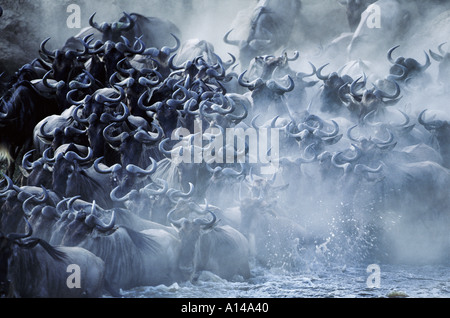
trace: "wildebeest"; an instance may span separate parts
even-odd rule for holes
[[[425,108],[420,114],[418,120],[421,125],[427,130],[431,133],[432,137],[435,139],[436,143],[432,143],[432,145],[441,155],[443,159],[443,165],[448,168],[450,168],[450,144],[449,140],[450,132],[449,127],[450,129],[449,121],[444,117],[441,119],[426,120],[425,115],[427,110]]]
[[[250,277],[249,256],[249,249],[247,239],[237,230],[227,225],[219,227],[216,223],[217,219],[213,212],[209,211],[213,219],[196,218],[191,221],[187,218],[177,219],[173,218],[174,209],[168,216],[169,221],[179,230],[179,235],[181,242],[180,253],[178,261],[178,267],[181,272],[193,281],[197,280],[202,271],[209,271],[224,279],[231,280],[235,279],[238,275],[246,279]]]
[[[438,49],[439,53],[437,53],[431,50],[429,50],[430,55],[435,61],[439,62],[439,66],[438,81],[444,86],[447,91],[450,85],[448,79],[448,77],[450,73],[450,55],[449,53],[444,51],[443,46],[447,43],[443,43],[438,46]]]
[[[231,38],[231,34],[236,32],[232,29],[225,34],[223,42],[239,47],[239,57],[242,70],[246,69],[250,62],[253,58],[260,55],[273,54],[279,49],[287,46],[297,18],[298,18],[301,8],[301,0],[295,0],[282,1],[276,0],[260,0],[253,9],[249,17],[243,12],[237,18],[235,23],[239,27],[244,28],[244,30],[236,30],[242,34],[242,38],[236,40]]]
[[[32,233],[31,227],[28,222],[28,230],[26,234],[14,233],[6,234],[0,233],[0,278],[1,294],[5,293],[8,297],[23,298],[63,298],[98,297],[102,296],[105,288],[104,275],[105,264],[101,259],[85,249],[77,247],[52,246],[42,239],[31,237]],[[75,267],[79,272],[78,282],[72,282],[70,276]]]
[[[128,289],[138,286],[155,286],[161,284],[172,284],[177,278],[176,268],[178,253],[178,239],[166,231],[158,229],[150,229],[142,231],[137,231],[124,226],[116,226],[114,212],[110,217],[109,223],[105,224],[95,212],[95,203],[91,208],[82,209],[75,214],[75,218],[67,220],[61,228],[59,235],[63,246],[77,246],[87,249],[105,261],[105,278],[112,290],[118,293],[119,288]]]
[[[122,17],[118,21],[111,23],[104,22],[100,24],[94,21],[96,13],[92,14],[89,20],[90,27],[83,29],[76,35],[68,39],[64,47],[66,49],[80,47],[77,43],[77,39],[82,39],[88,35],[92,34],[103,42],[111,41],[116,42],[120,41],[121,36],[125,36],[129,41],[133,41],[140,36],[147,47],[155,47],[159,49],[171,42],[171,34],[181,37],[181,31],[174,23],[166,19],[155,17],[149,17],[136,13],[129,14],[124,12]]]

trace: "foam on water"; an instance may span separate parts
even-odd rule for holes
[[[365,266],[351,267],[326,267],[312,271],[308,270],[296,272],[290,272],[279,269],[273,269],[253,268],[254,277],[247,281],[237,282],[230,282],[219,279],[211,279],[211,275],[207,274],[206,280],[200,280],[194,284],[190,282],[178,283],[169,286],[143,287],[135,288],[131,290],[123,291],[124,297],[135,298],[268,298],[375,298],[398,297],[431,298],[445,298],[450,297],[450,274],[447,266],[437,265],[418,266],[414,265],[381,265],[381,279],[379,288],[371,288],[367,286],[368,273]]]

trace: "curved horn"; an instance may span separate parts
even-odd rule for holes
[[[394,81],[396,80],[400,81],[405,80],[408,74],[408,68],[407,68],[403,65],[399,64],[395,64],[391,69],[391,73],[392,72],[392,68],[397,67],[401,69],[402,73],[403,74],[397,75],[390,73],[387,78]]]
[[[152,174],[156,171],[157,167],[157,163],[155,159],[151,157],[150,158],[152,163],[150,167],[146,169],[143,169],[137,166],[132,164],[128,164],[126,167],[126,171],[132,174],[139,174],[148,175]]]
[[[134,189],[129,192],[122,197],[118,197],[117,193],[119,190],[121,186],[120,185],[116,187],[110,192],[110,197],[112,201],[117,202],[124,202],[129,200],[130,198],[138,193],[138,191]]]
[[[431,62],[430,57],[426,52],[424,52],[426,57],[426,60],[424,64],[420,66],[420,71],[423,72],[431,66]]]
[[[393,58],[392,59],[392,54],[394,50],[398,48],[401,45],[396,45],[398,46],[395,46],[388,50],[387,54],[387,58],[390,63],[392,64],[396,64]]]
[[[380,166],[376,168],[372,168],[366,165],[362,164],[356,164],[354,168],[354,172],[357,173],[361,173],[365,172],[372,173],[378,173],[382,171],[382,167],[381,163]]]
[[[377,138],[372,138],[372,141],[377,144],[382,145],[386,145],[392,143],[394,139],[394,136],[390,130],[386,128],[387,131],[389,135],[388,139],[384,141]]]
[[[231,60],[224,63],[223,64],[224,69],[227,70],[236,62],[236,58],[233,54],[229,53],[228,54],[231,58]]]
[[[118,90],[119,90],[119,96],[115,98],[108,97],[102,94],[98,93],[95,97],[95,101],[102,104],[103,103],[107,102],[108,103],[118,103],[124,99],[125,97],[125,93],[124,89],[120,86],[115,85],[117,86],[114,87]]]
[[[362,78],[362,76],[360,76],[360,77],[353,81],[350,86],[350,92],[352,96],[357,97],[361,97],[362,95],[363,94],[358,94],[356,90],[357,90],[356,86],[360,83],[358,83]],[[365,87],[365,84],[364,85]]]
[[[94,17],[96,14],[96,12],[95,12],[90,16],[89,21],[89,25],[99,31],[102,32],[102,30],[99,25],[95,22],[94,21]]]
[[[408,126],[410,122],[410,118],[406,113],[399,109],[397,111],[401,113],[403,116],[405,120],[403,123],[395,125],[398,127],[403,128],[408,128],[412,126],[406,127]]]
[[[66,95],[66,100],[72,105],[81,105],[87,102],[90,97],[90,95],[86,95],[81,101],[75,101],[72,97],[73,94],[79,91],[77,90],[79,89],[72,89],[74,90],[70,90]]]
[[[383,124],[382,122],[374,123],[373,124],[370,120],[371,116],[375,115],[377,111],[376,109],[375,109],[371,111],[364,116],[362,121],[365,125],[375,127]]]
[[[316,74],[317,78],[318,78],[323,81],[328,80],[329,76],[330,75],[324,76],[326,75],[322,75],[322,71],[325,67],[329,65],[329,63],[326,64],[322,66],[318,69],[317,68]]]
[[[42,82],[44,85],[45,86],[52,89],[57,89],[63,86],[65,83],[64,81],[60,81],[55,83],[49,83],[48,81],[48,77],[52,72],[53,74],[53,70],[49,70],[44,76],[43,75]]]
[[[168,61],[169,68],[172,70],[184,70],[189,63],[189,61],[185,63],[186,64],[182,66],[178,66],[174,64],[174,60],[177,55],[178,54],[175,54],[171,56]]]
[[[340,152],[340,156],[345,162],[350,163],[357,161],[361,157],[363,153],[361,149],[362,148],[360,148],[354,144],[352,144],[352,146],[356,153],[355,154],[353,157],[347,157],[341,154]]]
[[[310,77],[316,74],[317,73],[317,69],[316,69],[315,65],[310,62],[307,62],[311,65],[312,69],[312,73],[308,74],[300,72],[296,73],[296,77],[299,79],[304,79],[302,78]]]
[[[159,188],[159,185],[155,182],[151,183],[145,187],[144,188],[145,192],[150,195],[161,195],[166,193],[169,188],[168,183],[166,180],[157,178],[159,179],[156,180],[162,184],[162,188],[161,188],[158,190],[150,189],[149,187],[154,184],[156,184]]]
[[[235,123],[236,124],[241,121],[245,119],[248,115],[248,110],[246,105],[242,103],[243,113],[239,115],[235,115],[231,113],[229,113],[225,114],[225,118],[229,121],[231,121]],[[235,107],[235,103],[232,99],[227,97],[227,98],[232,105],[231,107],[234,109]]]
[[[438,54],[439,53],[436,53],[431,50],[429,50],[429,53],[431,57],[432,58],[436,61],[438,62],[442,62],[444,59],[444,57],[443,56]]]
[[[347,130],[347,137],[352,141],[356,142],[360,142],[360,139],[357,139],[352,136],[352,133],[353,129],[357,127],[359,125],[355,125],[351,127]]]
[[[204,230],[205,229],[208,229],[212,227],[216,222],[217,218],[215,214],[215,213],[210,210],[206,210],[212,215],[212,220],[208,221],[207,219],[203,218],[197,218],[193,220],[194,223],[202,226]]]
[[[65,204],[67,209],[67,202],[72,199],[70,198],[65,198],[59,202],[58,203],[56,206],[56,210],[59,215],[61,215],[63,214],[65,210],[63,210],[63,207]],[[77,198],[77,199],[81,197],[79,196],[75,197]]]
[[[240,167],[241,165],[240,171],[235,170],[231,168],[228,168],[228,167],[221,170],[221,173],[226,176],[229,177],[235,177],[243,175],[244,171],[245,171],[244,166],[241,162]]]
[[[251,90],[256,89],[254,88],[258,87],[264,83],[264,81],[260,78],[258,78],[252,82],[250,82],[244,81],[244,76],[247,71],[246,69],[244,72],[239,75],[238,79],[238,83],[243,87],[249,88]]]
[[[48,121],[46,121],[40,126],[39,130],[39,134],[37,136],[46,144],[51,144],[54,138],[54,135],[51,133],[49,134],[45,132],[45,126],[47,125]]]
[[[342,155],[342,152],[338,152],[334,154],[333,154],[331,158],[331,161],[332,165],[336,167],[336,168],[340,168],[344,170],[345,174],[347,172],[351,165],[349,162],[343,163],[344,164],[339,164],[337,161],[338,156]]]
[[[171,151],[166,150],[164,147],[167,142],[170,141],[170,138],[165,138],[159,143],[158,148],[161,154],[165,155],[166,157],[171,158],[172,154]]]
[[[138,100],[138,105],[139,109],[146,111],[156,112],[158,106],[162,105],[162,102],[160,101],[156,102],[152,105],[150,106],[146,106],[144,103],[145,98],[147,102],[151,100],[153,93],[157,88],[154,88],[150,90],[145,90],[140,96]]]
[[[115,225],[115,210],[113,210],[111,216],[111,218],[109,224],[106,224],[93,214],[91,214],[86,218],[85,222],[88,223],[91,221],[87,219],[93,218],[94,220],[93,219],[96,229],[99,230],[101,232],[107,232],[113,229]],[[95,201],[94,200],[93,205],[95,205]]]
[[[181,228],[183,222],[187,219],[183,218],[176,220],[173,217],[174,212],[176,211],[176,207],[174,208],[168,212],[167,217],[168,222],[175,226],[177,229]]]
[[[427,110],[428,109],[424,109],[419,115],[418,120],[419,124],[421,124],[425,129],[430,130],[434,130],[438,129],[444,125],[444,122],[442,121],[437,121],[431,122],[429,123],[425,122],[424,117],[425,113]]]
[[[96,81],[95,79],[89,71],[85,70],[83,70],[83,73],[86,74],[88,81],[88,83],[84,83],[80,81],[74,80],[70,81],[69,83],[69,87],[71,90],[76,89],[87,89],[93,86],[94,82]],[[61,80],[60,83],[62,82]]]
[[[333,131],[329,132],[326,132],[322,130],[318,129],[314,130],[313,134],[321,138],[335,137],[339,132],[339,126],[333,119],[332,121],[333,127]]]
[[[115,126],[116,124],[117,123],[112,123],[103,129],[103,136],[105,140],[106,141],[110,144],[112,145],[116,145],[121,143],[123,138],[125,138],[129,135],[127,132],[123,132],[116,136],[114,136],[114,137],[109,134],[109,130]]]
[[[290,75],[286,75],[283,79],[284,80],[288,79],[288,86],[286,87],[284,87],[274,80],[270,80],[266,83],[267,87],[279,94],[290,92],[295,88],[295,84],[291,76]]]
[[[72,162],[76,160],[77,161],[81,163],[85,163],[89,161],[93,158],[93,152],[92,148],[88,147],[88,155],[87,153],[86,157],[81,157],[78,153],[71,151],[68,152],[63,156],[67,161]]]
[[[100,121],[103,123],[108,124],[112,122],[117,123],[125,121],[130,115],[130,111],[126,104],[122,102],[120,102],[120,106],[121,106],[123,110],[123,114],[122,115],[114,116],[108,113],[102,113],[102,115],[100,117]]]
[[[169,189],[171,190],[167,191],[168,197],[171,202],[175,204],[177,204],[181,197],[182,198],[188,198],[193,195],[194,190],[194,186],[193,184],[189,182],[189,187],[190,187],[188,192],[184,193],[179,190]],[[178,200],[175,198],[178,197]]]
[[[287,61],[295,61],[299,58],[300,54],[298,51],[294,51],[294,56],[291,58],[287,57],[287,54],[286,57]]]
[[[381,98],[395,99],[399,97],[401,92],[401,91],[400,87],[396,81],[392,81],[392,82],[395,86],[396,90],[395,93],[394,93],[390,95],[387,93],[376,88],[377,92]]]
[[[132,47],[129,41],[125,36],[121,35],[121,37],[124,42],[122,45],[122,43],[118,43],[115,45],[121,47],[125,46],[126,47],[122,50],[126,53],[130,53],[135,55],[138,54],[142,54],[145,50],[145,45],[141,38],[143,37],[135,37],[136,41],[135,41],[133,46]],[[135,49],[135,48],[138,43],[141,46],[137,49]]]
[[[116,67],[117,70],[122,73],[127,74],[130,76],[133,76],[137,71],[136,69],[132,67],[127,69],[123,68],[122,65],[123,63],[128,61],[128,58],[126,57],[117,62]],[[115,72],[114,74],[116,74]]]
[[[241,43],[241,41],[233,40],[231,40],[228,38],[230,33],[234,30],[232,29],[230,30],[224,35],[223,39],[224,43],[231,45],[240,47]]]
[[[127,23],[123,23],[120,28],[120,30],[125,32],[131,30],[135,25],[135,21],[127,12],[123,12],[124,15],[128,21]]]
[[[41,42],[40,47],[40,51],[44,54],[51,59],[54,59],[55,57],[55,51],[51,52],[46,49],[45,47],[46,43],[50,40],[50,36],[43,41]]]
[[[174,53],[180,48],[181,44],[180,40],[175,34],[171,33],[170,33],[173,38],[175,39],[176,43],[176,45],[175,46],[171,48],[166,46],[162,47],[160,51],[167,56],[168,56],[173,53]]]
[[[54,157],[50,157],[50,156],[49,152],[53,150],[50,146],[49,148],[48,148],[43,152],[42,157],[44,161],[44,162],[49,163],[50,163],[50,164],[55,162],[56,158]]]
[[[27,217],[31,217],[33,213],[33,211],[28,208],[28,202],[35,199],[35,195],[33,195],[23,201],[22,206],[22,210]]]
[[[27,218],[25,217],[24,217],[27,227],[27,233],[23,234],[17,233],[12,233],[7,235],[6,237],[11,240],[16,241],[14,240],[19,240],[27,238],[32,236],[33,232],[32,227]]]
[[[25,154],[22,159],[22,166],[26,171],[31,170],[35,168],[38,164],[39,163],[35,162],[31,163],[29,160],[35,150],[36,149],[32,149]]]
[[[152,126],[157,129],[157,135],[155,136],[150,135],[150,133],[141,129],[140,129],[134,134],[134,138],[138,141],[145,144],[152,144],[158,141],[162,138],[164,134],[163,130],[159,125],[152,122]]]
[[[119,164],[115,164],[112,166],[106,169],[100,168],[99,164],[104,158],[103,156],[98,158],[94,161],[94,169],[97,173],[104,174],[108,174],[117,172],[123,167]]]

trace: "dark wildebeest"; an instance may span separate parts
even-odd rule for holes
[[[101,259],[85,249],[77,247],[52,246],[42,239],[31,237],[32,233],[31,227],[28,222],[28,232],[25,234],[13,233],[5,235],[0,232],[0,295],[5,294],[10,297],[37,298],[65,298],[98,297],[102,296],[104,285],[104,263]],[[80,269],[79,281],[70,281],[70,274],[75,269]],[[77,267],[72,268],[74,263]]]

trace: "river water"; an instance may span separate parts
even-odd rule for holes
[[[396,298],[410,297],[417,298],[450,298],[450,267],[443,265],[403,265],[379,264],[379,281],[373,280],[369,276],[375,272],[367,271],[368,266],[325,266],[320,268],[292,271],[281,269],[267,269],[256,266],[253,267],[252,278],[245,281],[225,281],[210,273],[204,273],[196,284],[190,282],[176,283],[169,286],[140,287],[129,290],[122,291],[124,297],[129,298]]]
[[[228,282],[209,274],[194,285],[192,282],[176,283],[170,286],[142,287],[132,289],[123,292],[124,297],[129,298],[370,298],[403,297],[426,298],[446,298],[450,296],[450,272],[448,266],[434,265],[417,266],[407,265],[380,265],[380,276],[379,287],[368,287],[367,280],[370,274],[366,272],[367,267],[351,267],[322,269],[317,271],[293,272],[287,272],[279,269],[273,270],[254,269],[254,278],[244,282]]]

